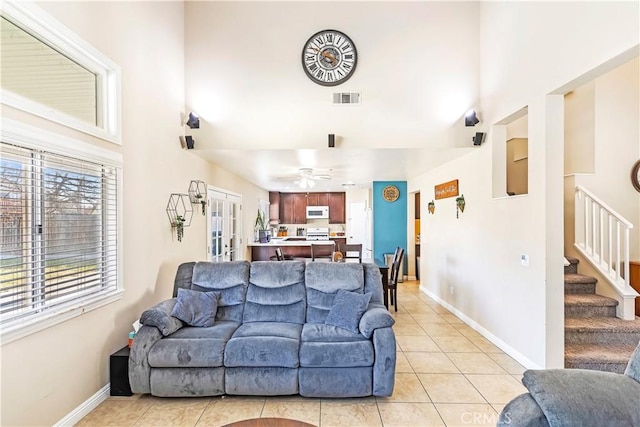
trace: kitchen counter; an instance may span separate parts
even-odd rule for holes
[[[268,260],[275,259],[275,249],[278,247],[282,248],[284,254],[294,258],[311,258],[311,244],[326,245],[331,245],[339,243],[337,241],[342,243],[346,242],[346,237],[342,236],[331,237],[330,240],[308,240],[304,237],[296,236],[287,236],[289,237],[271,238],[270,242],[266,243],[254,242],[250,242],[246,245],[251,249],[251,261],[264,260]]]
[[[270,242],[266,243],[254,242],[250,242],[246,245],[251,246],[309,246],[313,243],[314,244],[331,244],[335,243],[331,240],[308,240],[304,237],[296,237],[290,236],[288,237],[272,237]]]

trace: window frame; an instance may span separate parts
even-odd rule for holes
[[[5,0],[0,3],[0,14],[39,40],[96,75],[96,115],[98,124],[94,125],[5,89],[0,89],[1,103],[100,138],[121,145],[121,69],[116,63],[88,43],[38,6],[30,2],[23,2],[12,0]]]
[[[123,162],[121,153],[112,151],[84,142],[31,126],[9,119],[3,119],[3,124],[0,130],[0,135],[2,142],[18,145],[28,149],[42,150],[83,160],[101,163],[116,168],[116,216],[118,223],[116,234],[116,286],[113,290],[96,295],[90,295],[81,299],[56,306],[43,312],[30,315],[13,321],[3,322],[0,326],[0,346],[50,327],[121,299],[124,292],[122,276],[123,258],[122,243],[123,239],[122,212],[123,199],[122,188],[122,170]]]

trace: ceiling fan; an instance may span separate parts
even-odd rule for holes
[[[297,185],[303,189],[308,189],[312,188],[316,185],[315,181],[322,180],[331,180],[331,175],[327,173],[315,173],[313,168],[305,168],[307,167],[299,169],[297,174],[289,176],[280,177],[276,179],[283,180],[293,180],[293,183]]]

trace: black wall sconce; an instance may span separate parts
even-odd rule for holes
[[[465,126],[470,127],[474,126],[480,122],[480,120],[478,119],[476,111],[472,109],[467,112],[465,116]]]
[[[185,123],[189,128],[194,129],[198,129],[199,127],[199,117],[196,113],[190,112]]]
[[[482,143],[484,139],[485,135],[485,133],[480,132],[476,132],[476,133],[472,140],[473,140],[473,145],[476,146],[480,146]]]
[[[181,136],[179,137],[181,145],[183,149],[193,149],[195,145],[195,141],[192,136],[187,135],[185,136]]]

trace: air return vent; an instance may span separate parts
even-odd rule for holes
[[[360,93],[353,93],[342,92],[338,93],[333,93],[333,104],[361,104],[361,97]]]

